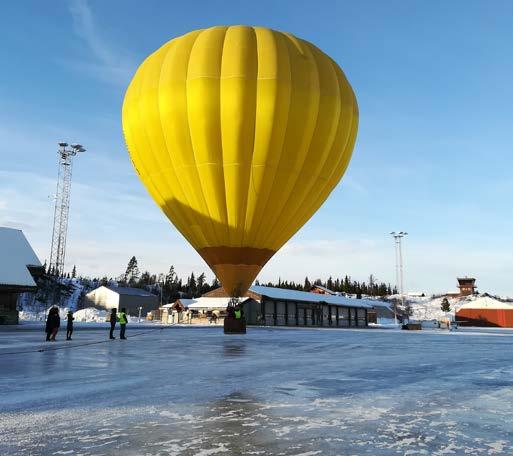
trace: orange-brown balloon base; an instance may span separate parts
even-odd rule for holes
[[[224,289],[228,292],[230,296],[237,297],[243,296],[249,288],[267,261],[274,255],[275,251],[268,249],[261,249],[249,247],[207,247],[198,250],[199,253],[211,268],[220,281]]]

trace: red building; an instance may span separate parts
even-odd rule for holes
[[[456,313],[456,320],[459,326],[497,327],[513,327],[513,304],[499,301],[488,297],[482,297],[463,305]]]

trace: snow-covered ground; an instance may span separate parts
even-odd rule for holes
[[[306,455],[367,454],[371,455],[442,454],[496,455],[513,453],[513,369],[513,331],[498,329],[458,331],[423,331],[248,328],[248,334],[224,336],[221,328],[189,328],[128,325],[128,341],[108,341],[96,323],[78,324],[72,341],[42,342],[44,335],[35,323],[0,331],[0,364],[6,368],[0,369],[0,455],[211,455],[215,454]],[[30,353],[5,354],[18,351]]]
[[[505,307],[513,306],[513,302],[505,302],[490,296],[484,294],[482,295],[448,298],[450,306],[450,312],[442,312],[441,308],[444,297],[415,297],[409,296],[405,298],[405,302],[410,304],[413,312],[411,320],[443,320],[447,318],[453,319],[456,312],[463,306],[492,307]],[[401,298],[397,295],[388,298],[390,299],[394,298],[398,300]]]
[[[74,322],[107,322],[111,312],[91,307],[83,309],[74,312]],[[27,322],[44,321],[45,319],[44,313],[40,311],[30,310],[20,311],[20,322]],[[66,325],[65,319],[69,308],[64,307],[59,309],[59,313],[61,318],[61,325]],[[129,322],[138,322],[138,317],[128,316]]]

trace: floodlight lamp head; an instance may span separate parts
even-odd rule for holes
[[[68,143],[64,142],[60,142],[58,143],[60,147],[67,147],[68,145]]]
[[[80,152],[84,152],[87,150],[85,148],[81,147],[76,151]]]

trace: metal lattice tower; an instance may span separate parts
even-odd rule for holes
[[[63,275],[65,256],[69,210],[73,158],[76,154],[86,150],[79,144],[72,144],[68,148],[68,143],[60,142],[58,152],[59,158],[57,187],[56,191],[53,228],[49,270],[51,274],[58,276]]]
[[[393,232],[389,233],[393,236],[395,243],[396,269],[396,284],[397,290],[400,295],[401,303],[404,307],[404,284],[403,271],[402,248],[402,238],[408,235],[408,233],[401,231],[399,232]],[[394,303],[394,316],[395,322],[397,325],[397,313],[396,306]]]

